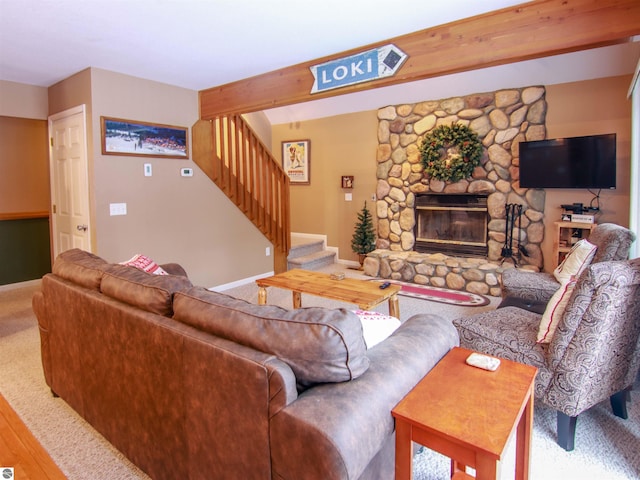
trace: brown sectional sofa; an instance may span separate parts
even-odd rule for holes
[[[89,253],[76,249],[60,254],[32,302],[40,327],[43,366],[47,384],[111,443],[154,479],[345,479],[394,478],[394,424],[390,411],[404,396],[459,340],[451,321],[432,315],[417,315],[407,320],[387,339],[367,351],[358,318],[350,311],[309,308],[292,311],[273,306],[259,306],[191,285],[183,269],[177,264],[161,265],[170,275],[151,275],[131,267],[109,263]]]

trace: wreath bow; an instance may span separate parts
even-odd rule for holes
[[[468,127],[461,124],[454,124],[450,125],[442,125],[429,132],[424,138],[420,148],[422,164],[425,172],[431,177],[439,180],[455,182],[468,178],[472,175],[474,168],[480,164],[483,148],[477,134]]]

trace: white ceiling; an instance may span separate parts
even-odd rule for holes
[[[417,0],[211,0],[0,0],[0,80],[47,87],[88,67],[100,68],[195,90],[201,90],[333,54],[470,16],[522,3],[518,0],[449,0],[440,2]],[[524,85],[560,83],[584,79],[632,73],[640,55],[640,41],[627,44],[498,67],[379,89],[270,110],[266,112],[272,123],[285,123],[396,104]]]

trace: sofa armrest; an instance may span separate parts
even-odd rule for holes
[[[159,266],[166,271],[168,273],[172,275],[176,275],[183,276],[188,278],[188,276],[185,269],[180,265],[176,263],[166,263],[168,264],[163,264]]]
[[[459,337],[451,321],[434,315],[421,314],[408,319],[387,339],[368,351],[370,366],[366,373],[354,381],[316,386],[304,392],[298,399],[276,414],[271,421],[271,444],[274,476],[278,478],[340,479],[345,478],[358,478],[385,443],[394,432],[394,424],[391,411],[397,404],[458,341]]]
[[[51,373],[52,365],[49,338],[49,320],[45,303],[45,298],[42,291],[38,291],[34,293],[32,300],[32,308],[37,319],[40,336],[41,353],[44,377],[48,386],[52,387],[52,371]]]

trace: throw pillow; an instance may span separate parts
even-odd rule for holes
[[[563,260],[553,272],[556,279],[559,283],[563,284],[567,282],[573,277],[578,277],[591,262],[596,253],[597,247],[589,242],[587,239],[582,239],[575,244],[568,253]]]
[[[576,280],[572,279],[564,284],[554,293],[547,306],[540,322],[537,338],[537,343],[550,343],[556,330],[558,324],[563,315],[569,300],[576,284]]]
[[[134,267],[144,271],[148,273],[159,275],[168,275],[168,273],[163,269],[153,260],[145,256],[140,254],[136,254],[130,259],[124,262],[121,262],[120,264]]]
[[[358,317],[362,323],[364,338],[367,348],[369,349],[389,337],[401,324],[400,320],[394,317],[385,315],[374,311],[354,310],[354,312]]]

